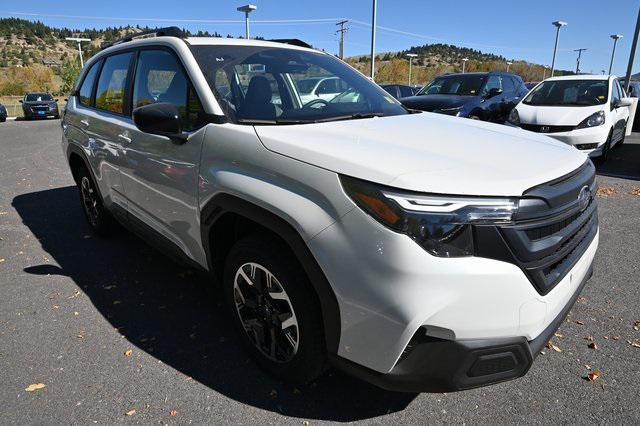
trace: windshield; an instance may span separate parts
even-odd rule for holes
[[[558,80],[546,81],[539,85],[528,94],[522,103],[534,106],[593,106],[605,104],[608,100],[608,80]]]
[[[237,123],[258,125],[263,124],[294,124],[408,114],[407,110],[395,99],[356,70],[330,55],[294,49],[257,46],[228,46],[192,45],[191,49],[220,105],[229,119]]]
[[[44,93],[35,93],[31,94],[27,94],[24,101],[29,102],[49,101],[53,100],[52,96],[48,94]]]
[[[459,75],[454,75],[439,77],[435,79],[430,83],[419,91],[416,95],[430,95],[434,94],[445,95],[474,96],[478,95],[486,78],[486,75],[463,74]]]

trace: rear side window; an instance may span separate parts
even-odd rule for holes
[[[146,105],[158,102],[174,104],[178,109],[183,121],[183,126],[186,131],[198,127],[202,120],[204,114],[202,106],[180,64],[175,56],[166,50],[145,50],[139,54],[133,93],[133,109]]]
[[[105,62],[101,72],[97,87],[95,104],[97,108],[116,113],[124,114],[124,105],[127,80],[132,53],[129,52],[108,57]]]
[[[79,100],[81,104],[89,106],[91,105],[91,101],[92,93],[100,62],[97,62],[91,67],[87,73],[81,86],[79,92]]]
[[[412,88],[404,86],[399,86],[400,94],[401,97],[407,97],[412,96],[414,92],[412,89]]]
[[[515,86],[511,77],[506,76],[502,78],[502,84],[504,92],[514,92],[515,90]]]

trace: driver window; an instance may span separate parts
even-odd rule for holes
[[[490,75],[492,76],[489,76],[483,92],[487,95],[491,89],[501,89],[501,86],[500,77],[494,75]]]
[[[617,103],[616,102],[620,101],[621,97],[620,93],[619,88],[616,81],[614,81],[612,85],[612,97],[611,104],[612,106]]]

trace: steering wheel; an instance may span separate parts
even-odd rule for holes
[[[318,105],[322,104],[324,108],[325,107],[329,105],[329,102],[321,98],[317,98],[319,99],[315,99],[307,103],[303,106],[303,109],[312,108],[316,105]]]

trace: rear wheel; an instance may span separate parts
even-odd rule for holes
[[[235,243],[226,260],[224,279],[225,301],[241,342],[260,366],[281,380],[296,383],[305,383],[318,377],[324,370],[326,359],[323,330],[319,303],[306,275],[286,246],[268,235],[257,234],[243,239]]]
[[[78,183],[82,208],[88,223],[93,231],[99,235],[105,236],[113,232],[115,223],[108,211],[104,207],[102,199],[92,178],[86,168],[82,167],[78,174]]]
[[[616,143],[615,148],[619,147],[624,144],[624,143],[626,136],[627,126],[626,123],[620,140]]]

